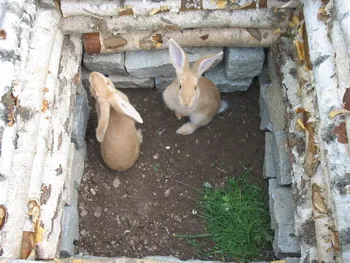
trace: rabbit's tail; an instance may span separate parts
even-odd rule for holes
[[[229,108],[229,103],[227,101],[223,100],[221,100],[220,107],[217,113],[218,114],[219,114],[225,111]]]

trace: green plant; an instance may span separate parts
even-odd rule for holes
[[[184,238],[197,246],[201,242],[194,242],[193,239],[197,240],[202,239],[210,239],[205,243],[213,245],[208,249],[201,247],[202,253],[206,257],[215,255],[220,257],[225,260],[247,261],[266,258],[266,251],[271,251],[272,230],[271,232],[269,215],[265,191],[257,186],[248,182],[248,175],[251,170],[245,169],[240,177],[233,179],[229,179],[225,187],[216,189],[205,188],[201,194],[199,214],[205,221],[207,226],[207,234],[197,235],[180,235]]]

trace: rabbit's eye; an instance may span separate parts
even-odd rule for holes
[[[179,88],[180,89],[183,87],[180,85]]]
[[[196,90],[197,89],[196,85],[194,89]]]

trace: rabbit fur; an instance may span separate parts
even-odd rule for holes
[[[144,123],[140,115],[133,106],[129,103],[129,99],[126,95],[115,88],[111,80],[98,72],[92,72],[89,77],[90,87],[91,92],[96,101],[96,108],[98,119],[98,125],[96,131],[96,136],[101,146],[101,154],[104,161],[109,168],[119,171],[124,171],[133,166],[139,155],[142,138],[141,132],[136,130],[135,122]]]
[[[197,60],[191,68],[190,68],[187,56],[178,44],[173,39],[169,39],[169,52],[171,61],[176,71],[177,78],[164,90],[163,97],[165,104],[176,113],[175,114],[178,119],[188,116],[190,121],[182,125],[176,132],[176,133],[184,135],[191,134],[200,127],[208,124],[213,119],[215,115],[223,111],[227,108],[227,103],[220,100],[220,94],[214,83],[201,75],[217,61],[222,59],[223,52],[213,55],[203,57]]]

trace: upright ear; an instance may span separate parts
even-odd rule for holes
[[[181,73],[184,71],[185,67],[188,67],[188,61],[187,57],[185,53],[179,45],[171,38],[170,40],[169,38],[169,51],[170,59],[175,69],[177,74]]]
[[[121,96],[115,92],[116,93],[111,94],[108,100],[112,107],[118,112],[124,114],[129,117],[140,123],[143,123],[143,121],[140,115],[134,107],[128,102],[124,100],[123,100]]]
[[[96,107],[98,118],[98,125],[96,131],[96,137],[99,142],[102,142],[104,138],[108,125],[109,121],[110,109],[110,105],[107,100],[102,99],[98,99],[98,100],[96,104],[97,107]]]
[[[202,76],[202,74],[212,66],[217,60],[221,60],[223,56],[223,52],[221,52],[216,55],[202,58],[197,61],[193,67],[198,78]]]

